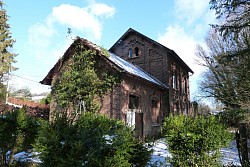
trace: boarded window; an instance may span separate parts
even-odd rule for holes
[[[134,95],[129,95],[129,109],[139,109],[139,97]]]

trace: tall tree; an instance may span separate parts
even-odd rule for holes
[[[232,39],[224,38],[216,33],[211,31],[205,41],[206,42],[207,50],[198,45],[197,49],[198,63],[203,66],[207,69],[203,75],[203,79],[200,84],[201,93],[202,93],[204,97],[212,97],[226,105],[227,107],[236,108],[249,108],[250,96],[250,52],[243,51],[250,46],[250,33],[239,33],[237,39]]]
[[[217,19],[221,19],[222,23],[217,25],[213,25],[213,27],[220,31],[223,35],[236,35],[243,30],[248,29],[249,32],[250,26],[250,1],[248,0],[210,0],[211,9],[215,10],[217,17]]]
[[[209,65],[209,69],[206,78],[209,83],[203,82],[204,86],[206,85],[211,88],[209,94],[217,95],[217,99],[218,99],[228,106],[240,108],[240,110],[246,108],[248,109],[248,115],[246,112],[243,117],[246,122],[250,123],[249,119],[250,103],[250,78],[249,80],[250,72],[250,0],[210,0],[211,8],[216,11],[217,19],[221,19],[221,24],[211,26],[218,30],[223,37],[223,41],[218,42],[218,46],[212,49],[221,51],[220,48],[227,48],[226,50],[217,54],[218,59],[211,59],[211,60],[217,60],[217,65],[214,66],[212,61],[209,60],[209,55],[207,59],[203,56],[207,61]],[[244,167],[249,167],[250,162],[248,153],[247,138],[246,124],[242,124],[239,128],[239,135],[236,136],[238,151],[242,155],[238,157],[241,159],[241,165]],[[234,116],[238,117],[237,116],[237,109],[233,109]],[[218,89],[212,89],[216,87]]]
[[[15,69],[11,64],[15,62],[14,57],[15,59],[16,54],[11,53],[11,48],[13,47],[13,43],[16,41],[13,39],[12,38],[10,30],[10,25],[7,23],[9,18],[6,11],[3,6],[5,5],[2,0],[0,0],[0,84],[2,84],[4,75],[10,71]]]

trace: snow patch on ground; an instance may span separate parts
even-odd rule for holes
[[[171,159],[172,157],[172,155],[168,152],[166,143],[164,138],[162,138],[157,140],[153,143],[151,143],[149,144],[153,146],[152,147],[148,149],[153,150],[153,154],[152,152],[151,157],[148,167],[150,167],[152,164],[153,166],[162,167],[171,166],[169,162],[168,164],[166,161],[167,159]]]
[[[230,143],[228,148],[222,148],[221,151],[222,156],[221,160],[223,165],[232,165],[241,166],[239,157],[237,147],[235,139],[234,141],[233,139]]]
[[[149,163],[148,167],[152,166],[151,165],[159,167],[171,166],[168,162],[167,164],[167,159],[171,159],[172,156],[167,149],[167,145],[165,141],[165,138],[162,138],[157,140],[153,143],[149,143],[153,146],[152,147],[148,149],[153,150],[153,152],[151,155],[151,159]],[[232,140],[228,148],[222,148],[221,151],[222,156],[221,160],[223,165],[232,165],[241,166],[236,145],[236,141],[234,140]]]
[[[161,167],[171,167],[171,164],[167,162],[172,158],[172,155],[169,153],[167,145],[165,141],[165,137],[152,142],[145,145],[150,149],[148,150],[153,150],[150,161],[147,166],[148,167],[154,166]],[[222,148],[221,151],[222,156],[221,160],[223,165],[232,165],[241,166],[236,145],[236,141],[232,140],[228,148]],[[25,162],[42,163],[42,161],[37,157],[39,157],[39,153],[35,152],[30,153],[24,152],[20,152],[16,154],[15,154],[14,158],[16,161]],[[109,136],[104,136],[107,140],[107,142],[111,142],[113,137]]]
[[[20,152],[14,155],[14,160],[20,162],[29,162],[38,163],[42,163],[42,162],[38,157],[38,155],[41,153],[36,152],[32,152],[30,153],[26,152],[22,151],[24,152]]]

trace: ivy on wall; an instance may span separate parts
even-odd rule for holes
[[[84,109],[89,112],[97,112],[100,107],[100,101],[103,95],[113,88],[113,86],[120,82],[120,76],[117,71],[111,69],[101,56],[94,51],[85,48],[82,43],[77,43],[72,52],[71,58],[68,60],[62,68],[58,77],[55,83],[52,87],[52,93],[55,97],[55,101],[62,111],[66,112],[70,109],[73,111],[77,111],[79,104],[84,104]],[[105,52],[102,53],[107,53],[107,51]]]

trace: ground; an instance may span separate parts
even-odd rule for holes
[[[171,166],[167,161],[172,157],[170,153],[169,153],[167,149],[168,149],[167,145],[165,141],[165,138],[161,138],[152,143],[148,143],[147,146],[149,146],[149,149],[153,149],[153,150],[149,164],[147,167],[155,166],[158,167],[166,167]],[[236,141],[234,140],[232,140],[228,148],[222,148],[221,150],[222,156],[221,160],[223,165],[232,165],[241,166],[240,161],[238,155],[238,151],[236,145]],[[27,161],[37,163],[41,163],[41,162],[38,158],[34,158],[31,156],[38,153],[29,153],[21,152],[15,155],[15,160],[20,161]]]
[[[158,167],[162,167],[169,166],[171,165],[168,163],[167,164],[167,159],[169,159],[172,157],[170,153],[169,153],[167,149],[167,145],[165,141],[165,138],[162,138],[157,140],[153,143],[151,143],[152,145],[153,146],[149,149],[153,149],[153,153],[152,153],[150,162],[149,163],[148,167],[150,167],[150,165],[154,165]],[[222,148],[221,151],[222,156],[221,160],[223,165],[230,165],[241,166],[236,145],[236,141],[234,140],[232,140],[228,148]]]

